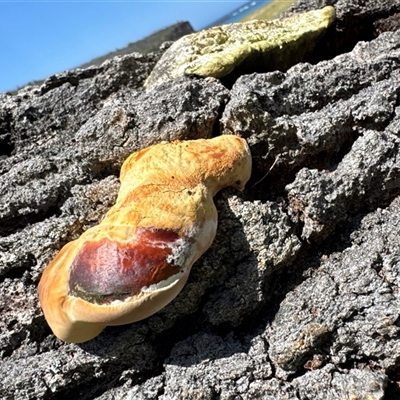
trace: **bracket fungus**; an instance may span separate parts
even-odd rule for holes
[[[39,298],[46,320],[56,336],[67,342],[84,342],[97,336],[106,326],[128,324],[148,317],[158,311],[175,298],[186,283],[192,265],[211,245],[217,229],[217,211],[212,198],[222,188],[232,186],[242,191],[251,174],[251,153],[245,140],[235,135],[223,135],[215,138],[157,144],[133,153],[122,165],[120,177],[121,185],[115,205],[110,209],[100,224],[89,229],[77,239],[65,245],[45,269],[39,284]]]
[[[146,90],[151,90],[162,83],[183,76],[193,76],[222,78],[238,68],[242,73],[263,72],[287,69],[301,61],[312,52],[318,42],[335,19],[335,9],[331,6],[327,6],[319,10],[313,10],[270,21],[264,20],[254,20],[217,26],[184,36],[175,42],[167,49],[150,74],[145,83]]]

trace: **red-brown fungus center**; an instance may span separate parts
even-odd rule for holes
[[[160,282],[179,272],[182,267],[171,263],[171,256],[173,247],[180,238],[178,234],[171,230],[163,230],[138,228],[135,242],[120,242],[104,238],[98,241],[86,242],[75,258],[71,267],[69,283],[69,294],[97,304],[107,304],[115,300],[122,300],[127,297],[138,294],[143,287],[149,286]]]

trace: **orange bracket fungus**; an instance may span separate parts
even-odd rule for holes
[[[96,337],[106,326],[128,324],[148,317],[162,308],[175,298],[186,283],[192,265],[211,245],[217,229],[217,212],[212,197],[221,189],[230,185],[242,191],[251,174],[251,157],[249,148],[245,140],[235,135],[223,135],[215,138],[157,144],[134,153],[123,163],[120,176],[121,185],[115,205],[110,209],[100,224],[89,229],[77,239],[65,245],[44,271],[39,286],[39,298],[46,320],[56,336],[67,342],[84,342]]]

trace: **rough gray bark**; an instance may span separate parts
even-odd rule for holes
[[[198,79],[180,78],[145,94],[142,85],[159,55],[117,57],[99,67],[68,72],[48,79],[41,88],[28,87],[15,96],[0,94],[0,352],[0,397],[6,399],[293,399],[395,399],[399,397],[400,322],[400,137],[400,31],[391,32],[400,1],[339,1],[333,2],[339,19],[327,38],[326,47],[337,55],[313,64],[301,63],[288,70],[241,76],[230,90],[214,78]],[[54,338],[38,306],[36,287],[42,270],[62,246],[99,221],[114,201],[118,190],[118,170],[125,157],[135,150],[163,140],[207,137],[233,132],[247,138],[253,152],[254,170],[252,179],[243,195],[227,189],[215,197],[220,219],[218,233],[210,250],[195,264],[185,289],[171,304],[149,319],[131,325],[107,328],[99,337],[82,345],[68,345]],[[351,29],[365,22],[378,28],[375,39],[369,36],[348,53],[344,52]],[[293,10],[324,6],[327,1],[299,1]]]

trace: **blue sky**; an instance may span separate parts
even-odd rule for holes
[[[96,57],[125,46],[129,43],[136,41],[162,28],[180,21],[189,21],[195,30],[199,30],[219,19],[247,2],[247,0],[227,1],[220,0],[202,1],[72,1],[10,1],[0,0],[0,91],[13,90],[31,81],[45,78],[49,75],[73,68]]]

